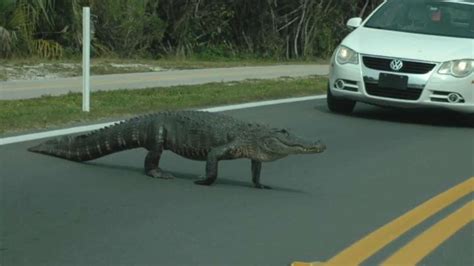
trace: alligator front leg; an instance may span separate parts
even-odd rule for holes
[[[254,160],[251,160],[251,161],[252,181],[255,187],[261,189],[271,189],[271,187],[269,186],[264,185],[260,183],[260,176],[262,164],[262,162]]]
[[[145,159],[144,167],[145,169],[145,173],[149,176],[156,178],[170,179],[175,177],[169,173],[164,171],[159,167],[159,163],[164,146],[165,132],[164,127],[158,128],[158,133],[156,137],[152,142],[147,145],[149,151]]]
[[[195,184],[202,185],[210,185],[214,183],[217,178],[218,172],[218,161],[223,158],[229,153],[230,149],[228,146],[222,146],[211,150],[208,154],[206,164],[206,176],[205,178],[201,180],[195,181]]]

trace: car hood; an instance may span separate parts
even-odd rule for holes
[[[420,60],[424,61],[441,62],[458,59],[474,58],[474,39],[448,37],[400,32],[376,29],[363,27],[359,27],[350,34],[343,40],[342,44],[360,53],[365,54]]]

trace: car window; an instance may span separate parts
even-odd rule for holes
[[[364,26],[367,27],[406,32],[446,36],[466,38],[474,38],[474,1],[458,0],[460,1],[422,0],[392,0],[387,2],[378,10],[377,10]]]

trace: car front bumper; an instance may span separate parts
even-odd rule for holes
[[[457,78],[447,75],[442,75],[437,73],[440,64],[437,64],[432,70],[425,74],[417,74],[397,73],[372,69],[365,66],[361,59],[361,54],[359,64],[350,64],[340,65],[333,59],[331,63],[329,78],[329,87],[334,96],[376,105],[406,108],[442,108],[464,113],[474,113],[474,73],[464,78]],[[406,91],[391,91],[387,87],[382,90],[378,87],[378,81],[380,73],[386,73],[404,75],[408,76],[408,85],[409,89]],[[449,95],[454,93],[461,96],[463,101],[457,102],[453,102],[448,99]]]

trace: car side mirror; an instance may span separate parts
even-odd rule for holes
[[[348,27],[354,29],[360,26],[362,22],[362,18],[358,17],[354,17],[350,19],[349,19],[346,24]]]

